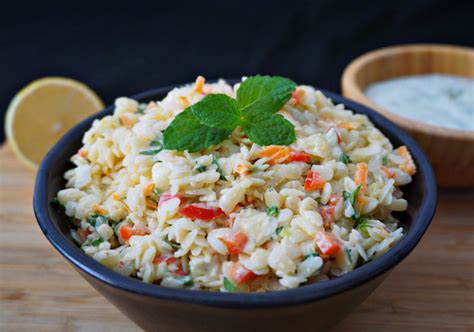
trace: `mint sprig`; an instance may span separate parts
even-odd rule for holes
[[[203,150],[212,145],[218,144],[229,137],[233,130],[210,127],[200,123],[200,122],[192,113],[191,108],[187,108],[186,110],[176,116],[176,117],[164,132],[164,149],[173,150],[195,152]]]
[[[294,126],[282,116],[274,113],[278,112],[285,103],[291,98],[291,93],[296,89],[296,84],[292,81],[283,77],[255,76],[249,78],[243,82],[237,92],[237,99],[233,99],[223,94],[213,94],[205,96],[201,101],[187,108],[174,119],[164,133],[164,149],[195,152],[205,149],[212,145],[219,144],[230,136],[234,129],[240,127],[251,141],[262,146],[273,145],[288,145],[296,140]]]

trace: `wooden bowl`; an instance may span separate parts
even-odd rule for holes
[[[445,128],[412,120],[388,111],[371,101],[364,93],[367,86],[372,83],[402,76],[435,73],[439,73],[474,78],[474,48],[445,45],[419,44],[421,45],[404,45],[384,48],[367,53],[353,60],[345,69],[342,79],[342,91],[344,96],[366,105],[372,108],[393,121],[412,135],[425,151],[435,171],[438,185],[445,187],[474,187],[474,131]]]

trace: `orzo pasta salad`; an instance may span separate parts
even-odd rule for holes
[[[141,104],[132,99],[122,97],[116,100],[114,113],[94,122],[83,138],[83,146],[71,159],[76,166],[65,173],[66,187],[58,193],[55,202],[72,219],[72,236],[86,254],[119,273],[163,286],[229,292],[257,292],[288,289],[340,276],[381,255],[395,245],[405,235],[391,211],[405,211],[408,202],[403,198],[401,186],[409,183],[417,168],[405,146],[394,148],[388,139],[365,116],[336,105],[322,93],[309,86],[299,86],[282,77],[254,76],[232,86],[223,80],[207,84],[201,76],[192,84],[173,89],[163,100]]]

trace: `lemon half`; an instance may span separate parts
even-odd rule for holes
[[[6,116],[5,126],[8,142],[17,156],[31,168],[36,169],[48,151],[62,136],[65,132],[83,119],[95,113],[104,108],[102,100],[88,87],[82,83],[72,79],[59,77],[47,77],[32,82],[17,93],[9,105]]]

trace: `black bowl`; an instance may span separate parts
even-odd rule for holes
[[[342,103],[355,112],[365,114],[391,141],[395,146],[406,145],[413,156],[419,170],[413,178],[413,182],[402,189],[409,204],[408,210],[398,216],[406,230],[406,236],[387,253],[347,274],[338,278],[289,290],[249,294],[240,293],[234,294],[168,288],[144,283],[140,280],[120,275],[97,262],[80,250],[69,235],[70,224],[67,217],[50,206],[50,202],[65,185],[63,173],[72,166],[69,159],[80,148],[83,134],[90,128],[93,121],[113,112],[113,106],[83,121],[71,130],[50,150],[38,170],[34,195],[34,209],[40,228],[51,243],[93,287],[107,298],[121,311],[145,330],[176,331],[277,331],[309,331],[326,330],[345,316],[371,293],[397,264],[413,250],[430,224],[436,208],[436,185],[431,167],[423,151],[407,134],[386,118],[368,108],[328,91],[322,91],[336,103]],[[151,90],[132,97],[139,101],[161,100],[174,86]]]

